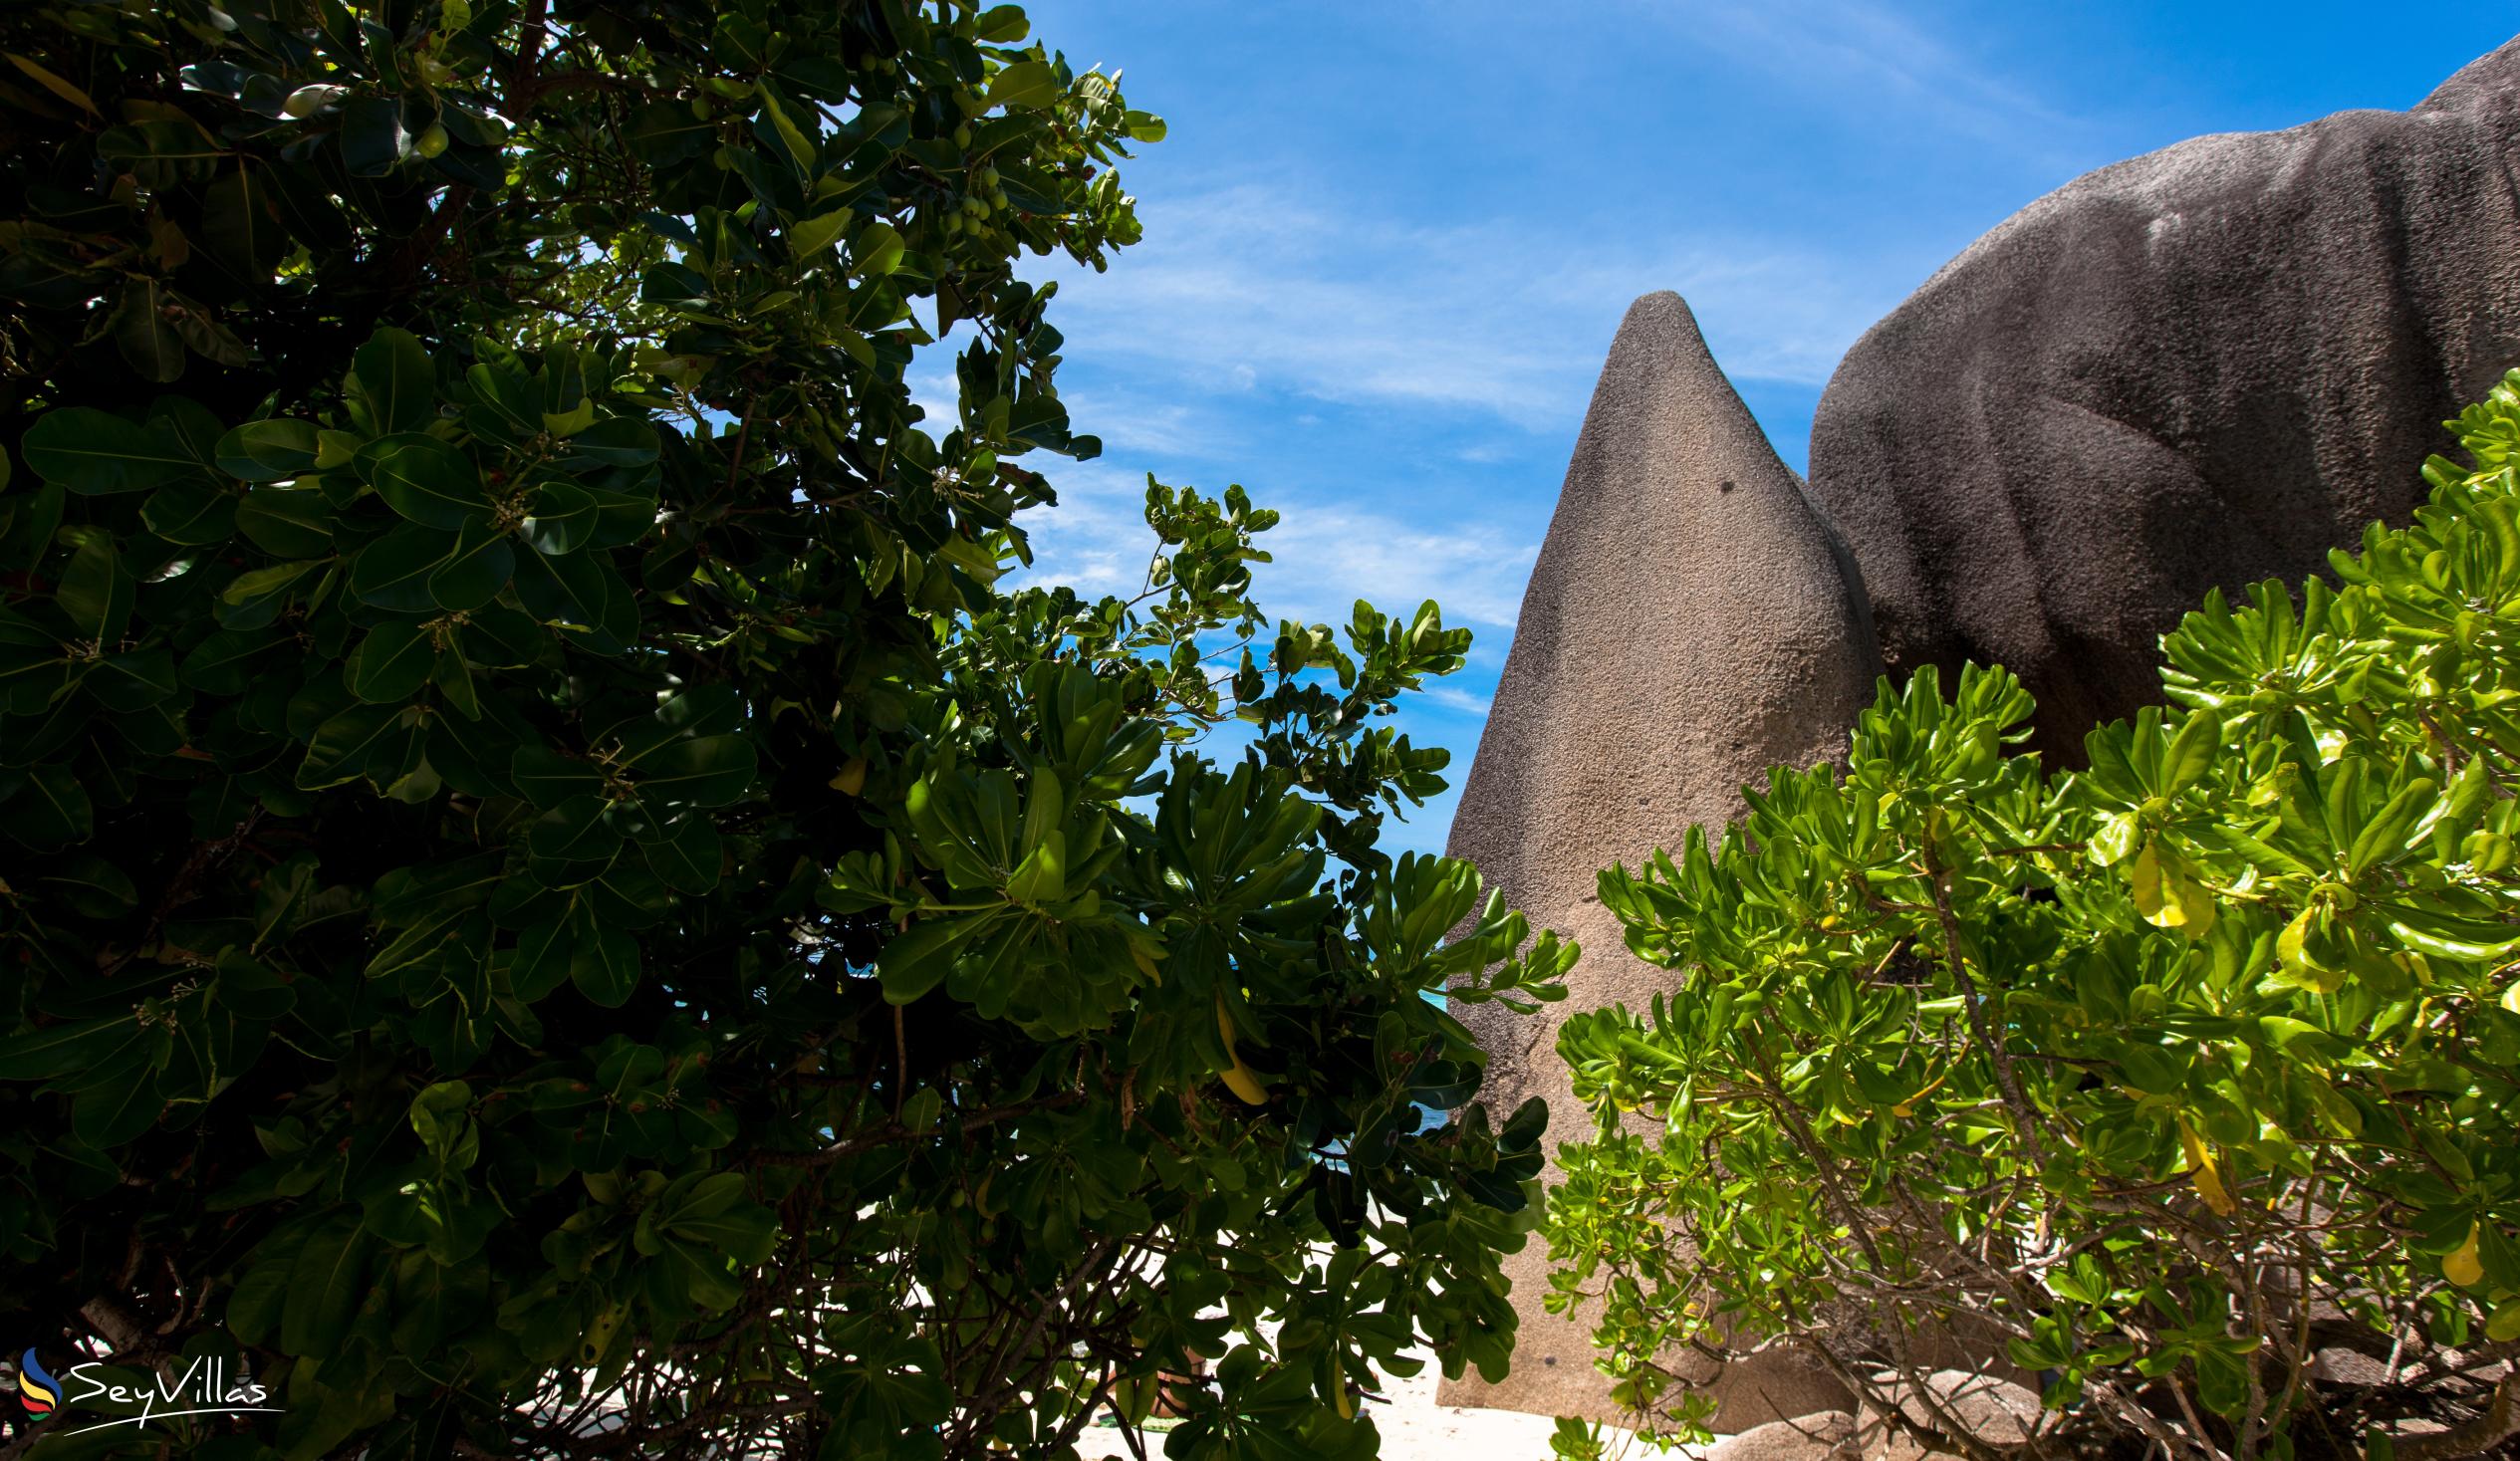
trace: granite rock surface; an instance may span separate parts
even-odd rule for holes
[[[1459,1008],[1491,1057],[1480,1100],[1500,1115],[1537,1094],[1554,1112],[1548,1146],[1583,1135],[1583,1115],[1555,1050],[1556,1011],[1644,1004],[1673,980],[1626,952],[1618,923],[1597,901],[1598,869],[1677,846],[1690,825],[1717,827],[1743,811],[1738,789],[1778,762],[1806,766],[1843,755],[1854,716],[1871,699],[1878,661],[1853,565],[1716,365],[1680,297],[1664,292],[1638,299],[1621,325],[1584,423],[1450,835],[1449,853],[1473,859],[1512,905],[1584,946],[1567,1002],[1531,1019],[1483,1005]],[[1591,1313],[1560,1319],[1541,1311],[1549,1261],[1537,1237],[1506,1263],[1521,1324],[1509,1377],[1491,1386],[1471,1374],[1442,1388],[1442,1403],[1617,1419],[1589,1340]],[[1690,1376],[1714,1387],[1724,1432],[1851,1405],[1843,1385],[1796,1356],[1772,1352]]]
[[[2203,136],[2090,173],[2024,208],[1944,267],[1849,351],[1818,405],[1811,454],[1811,493],[1860,560],[1885,657],[1894,673],[1927,663],[2002,662],[2040,698],[2036,745],[2077,765],[2085,729],[2158,699],[2155,639],[2216,586],[2229,593],[2269,576],[2299,582],[2376,519],[2402,523],[2423,496],[2419,465],[2448,442],[2438,426],[2520,361],[2520,40],[2466,67],[2410,112],[2351,111],[2283,131]]]

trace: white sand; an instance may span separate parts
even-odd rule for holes
[[[1441,1368],[1430,1359],[1414,1378],[1386,1377],[1385,1390],[1391,1402],[1374,1406],[1371,1412],[1383,1437],[1383,1461],[1548,1461],[1555,1419],[1512,1411],[1442,1406],[1435,1399]]]
[[[1382,1461],[1550,1461],[1555,1418],[1494,1409],[1477,1409],[1439,1405],[1435,1396],[1442,1371],[1422,1350],[1425,1366],[1411,1379],[1386,1375],[1382,1390],[1388,1400],[1368,1404],[1382,1438]],[[1126,1456],[1109,1429],[1089,1429],[1079,1444],[1086,1457]],[[1150,1430],[1146,1437],[1149,1456],[1161,1457],[1162,1431]],[[1637,1461],[1658,1454],[1643,1446],[1627,1446],[1624,1455]],[[1667,1453],[1680,1461],[1694,1461],[1682,1450]],[[1617,1440],[1629,1440],[1625,1432],[1613,1432]]]

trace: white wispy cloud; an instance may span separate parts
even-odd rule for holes
[[[1108,458],[1054,474],[1064,505],[1033,520],[1040,578],[1095,592],[1135,593],[1152,543],[1138,518],[1145,468],[1206,481],[1218,464],[1235,469],[1312,419],[1306,404],[1382,412],[1473,471],[1514,460],[1550,461],[1572,441],[1620,313],[1640,293],[1671,288],[1688,300],[1720,364],[1735,380],[1817,389],[1858,335],[1922,278],[1933,259],[1886,258],[1807,218],[1777,221],[1783,235],[1705,224],[1674,202],[1617,196],[1590,211],[1553,199],[1487,219],[1423,222],[1346,182],[1334,158],[1276,159],[1262,145],[1184,190],[1175,179],[1141,199],[1146,238],[1103,273],[1057,267],[1059,323],[1070,339],[1069,406],[1078,425],[1105,438]],[[1899,111],[1910,123],[2015,143],[2072,129],[2070,122],[1926,24],[1881,0],[1635,0],[1584,21],[1590,47],[1611,31],[1718,56],[1823,112]],[[1258,574],[1258,596],[1272,613],[1342,623],[1359,594],[1395,612],[1434,597],[1453,620],[1489,630],[1513,625],[1556,471],[1542,467],[1510,504],[1457,496],[1413,505],[1371,494],[1261,492],[1287,519],[1263,541],[1279,560]],[[1547,20],[1496,0],[1469,0],[1459,24],[1492,27],[1505,47]]]
[[[1104,441],[1107,450],[1181,459],[1202,459],[1232,455],[1242,435],[1236,424],[1186,399],[1153,397],[1140,392],[1100,389],[1063,389],[1061,394],[1076,429],[1091,432]]]
[[[1258,386],[1341,402],[1471,411],[1526,429],[1561,429],[1579,415],[1619,313],[1636,295],[1675,288],[1690,301],[1727,370],[1737,378],[1819,384],[1863,327],[1896,298],[1899,280],[1852,277],[1804,248],[1771,240],[1696,237],[1665,244],[1540,230],[1519,219],[1465,226],[1414,224],[1329,199],[1301,180],[1277,176],[1144,201],[1146,239],[1107,274],[1064,274],[1061,305],[1073,339],[1093,341],[1098,359],[1131,363],[1184,396],[1229,396]]]
[[[1155,540],[1142,519],[1143,478],[1100,463],[1046,467],[1058,495],[1057,505],[1023,514],[1019,521],[1028,533],[1035,564],[1009,582],[1016,584],[1066,585],[1089,597],[1135,595],[1143,588]]]
[[[1036,519],[1037,576],[1093,592],[1135,592],[1152,545],[1138,518],[1145,467],[1238,458],[1245,442],[1301,415],[1289,397],[1370,406],[1421,421],[1483,419],[1490,424],[1457,458],[1477,465],[1507,456],[1499,432],[1571,442],[1620,312],[1638,293],[1675,287],[1689,299],[1721,361],[1735,377],[1818,385],[1879,305],[1884,289],[1839,282],[1807,254],[1783,247],[1705,244],[1628,250],[1606,245],[1579,259],[1566,247],[1510,225],[1428,227],[1312,200],[1293,184],[1249,182],[1145,205],[1148,238],[1108,273],[1063,282],[1060,319],[1098,385],[1068,392],[1073,419],[1106,439],[1107,460],[1054,473],[1063,506]],[[1345,622],[1357,595],[1397,612],[1433,597],[1458,623],[1511,626],[1538,542],[1528,507],[1506,514],[1458,500],[1429,512],[1353,496],[1318,500],[1274,490],[1264,497],[1287,518],[1264,542],[1278,561],[1257,576],[1264,608],[1311,621]],[[1529,493],[1552,491],[1556,474],[1544,469]]]
[[[1428,598],[1440,603],[1449,622],[1492,629],[1513,624],[1537,545],[1473,520],[1428,527],[1375,510],[1299,497],[1274,499],[1285,520],[1258,540],[1274,561],[1254,569],[1254,596],[1270,615],[1344,626],[1360,597],[1387,612],[1406,615]],[[1068,585],[1088,595],[1134,595],[1142,588],[1155,540],[1142,521],[1143,476],[1098,462],[1051,470],[1060,504],[1025,516],[1036,565],[1016,582]]]
[[[1430,701],[1444,708],[1461,714],[1484,718],[1491,707],[1492,697],[1442,683],[1434,683],[1426,686],[1422,692]]]

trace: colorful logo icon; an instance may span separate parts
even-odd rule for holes
[[[22,1354],[18,1368],[19,1398],[24,1408],[30,1415],[40,1418],[50,1415],[58,1406],[61,1400],[60,1385],[42,1366],[34,1349],[28,1348]]]

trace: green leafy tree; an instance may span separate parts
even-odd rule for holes
[[[1412,1343],[1501,1371],[1513,1330],[1496,1263],[1527,1229],[1540,1119],[1429,1121],[1476,1091],[1479,1053],[1427,992],[1520,1002],[1553,996],[1572,953],[1495,903],[1466,864],[1377,852],[1382,820],[1439,788],[1445,759],[1382,723],[1401,695],[1460,664],[1467,632],[1359,606],[1346,630],[1263,619],[1247,592],[1273,512],[1149,482],[1147,592],[1125,601],[1001,583],[1028,556],[1017,513],[1055,500],[1030,458],[1093,455],[1054,391],[1053,290],[1017,277],[1026,252],[1102,264],[1138,229],[1112,165],[1162,124],[1038,43],[1016,7],[728,0],[176,0],[125,7],[57,0],[0,16],[0,1334],[140,1368],[223,1354],[273,1389],[282,1419],[172,1423],[221,1455],[1062,1454],[1098,1414],[1137,1423],[1172,1372],[1175,1457],[1370,1455],[1355,1395]],[[913,362],[948,357],[959,391],[952,420],[927,422],[904,382]],[[162,1426],[105,1440],[157,1449]]]
[[[2176,1456],[2287,1457],[2299,1450],[2432,1458],[2482,1453],[2520,1434],[2520,1380],[2491,1374],[2520,1353],[2520,875],[2513,852],[2520,818],[2520,371],[2455,423],[2474,466],[2432,460],[2430,501],[2404,529],[2371,528],[2360,555],[2335,554],[2336,583],[2260,584],[2236,611],[2217,594],[2162,641],[2169,709],[2094,731],[2086,770],[2061,776],[2017,753],[2033,701],[2004,670],[1968,667],[1952,696],[1927,668],[1861,717],[1846,770],[1776,771],[1729,836],[1601,879],[1636,953],[1681,976],[1652,1009],[1577,1015],[1559,1043],[1601,1133],[1565,1153],[1569,1179],[1549,1201],[1558,1305],[1602,1295],[1604,1359],[1654,1434],[1686,1434],[1704,1414],[1662,1365],[1676,1345],[1791,1346],[1818,1357],[1927,1449],[1974,1457],[2115,1437]],[[2034,1436],[1973,1435],[1926,1380],[1958,1347],[2045,1390]],[[2356,1349],[2391,1367],[2389,1386],[2326,1386],[2311,1368],[2320,1350]],[[2390,1423],[2419,1413],[2447,1428],[2396,1434]]]

